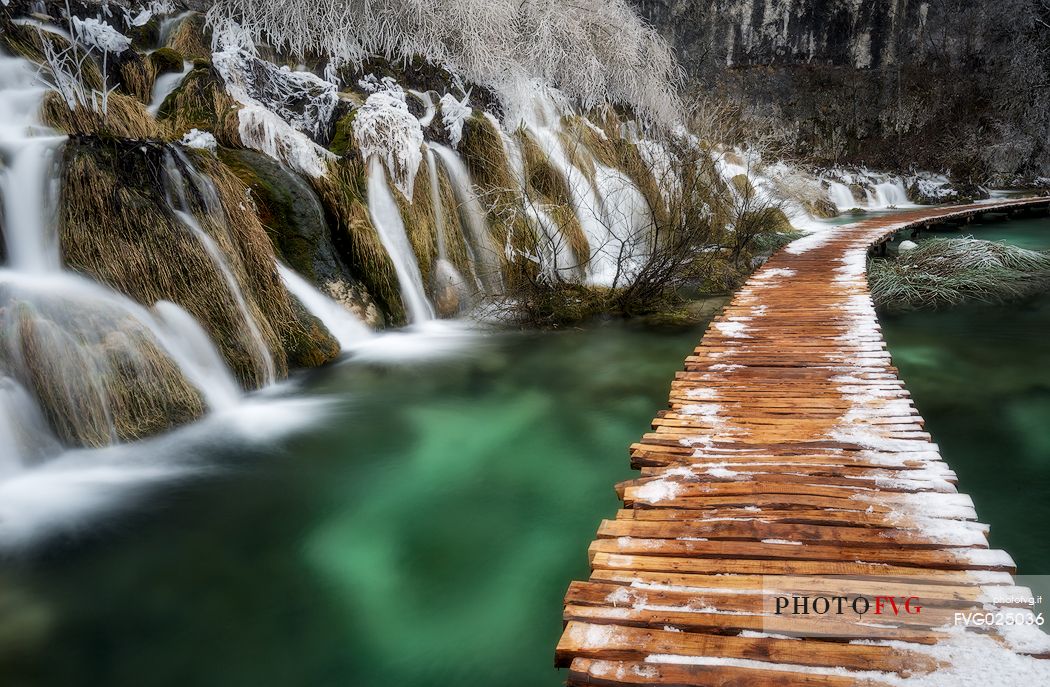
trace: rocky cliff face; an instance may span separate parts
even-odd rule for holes
[[[859,162],[893,168],[916,166],[951,170],[957,176],[982,180],[1049,173],[1047,137],[1049,129],[1047,88],[1033,89],[1033,84],[1046,83],[1050,65],[1050,28],[1044,25],[1050,11],[1035,0],[1004,0],[993,4],[976,0],[694,0],[634,0],[638,11],[663,32],[676,47],[693,89],[704,95],[726,97],[783,123],[796,153],[821,162]]]

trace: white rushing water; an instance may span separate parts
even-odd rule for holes
[[[839,212],[846,212],[860,205],[854,197],[852,192],[849,187],[842,183],[830,180],[829,185],[828,194],[830,199],[835,205]]]
[[[257,361],[263,365],[264,380],[268,385],[276,380],[276,370],[271,352],[249,307],[240,285],[215,241],[203,228],[191,211],[186,194],[186,180],[171,154],[165,157],[165,174],[169,189],[168,201],[172,211],[201,244],[216,270],[223,278],[243,321],[249,341],[256,352]],[[220,217],[222,213],[215,193],[210,181],[196,174],[188,159],[180,154],[179,159],[190,176],[190,180],[207,203],[209,216]]]
[[[138,444],[100,449],[67,450],[53,430],[41,397],[62,408],[69,420],[100,438],[118,439],[106,380],[123,375],[146,380],[157,374],[149,359],[158,353],[167,358],[200,393],[210,411],[242,412],[241,392],[211,340],[187,312],[175,304],[160,302],[152,311],[109,288],[63,268],[58,242],[56,211],[59,157],[65,138],[39,124],[38,114],[45,91],[38,80],[35,67],[23,59],[0,56],[0,157],[5,163],[0,176],[0,200],[7,265],[0,272],[0,433],[0,549],[25,544],[56,527],[76,527],[90,513],[119,502],[143,484],[186,471],[186,450],[168,450],[153,454]]]
[[[410,323],[423,322],[434,318],[434,311],[426,297],[421,274],[398,207],[387,183],[385,170],[379,158],[374,156],[370,158],[367,184],[369,212],[374,226],[394,266],[399,282],[401,293]]]
[[[278,270],[286,287],[302,304],[309,312],[320,320],[339,343],[344,352],[352,349],[375,334],[366,325],[340,304],[321,292],[290,268],[278,263]]]
[[[466,229],[468,250],[472,258],[477,276],[485,292],[491,295],[501,293],[503,289],[501,263],[497,249],[492,240],[485,212],[475,192],[469,172],[459,155],[448,147],[431,142],[427,148],[437,154],[449,177],[460,211],[461,225]],[[434,198],[439,206],[441,200]]]
[[[189,61],[184,61],[182,72],[174,72],[163,74],[157,77],[155,81],[150,103],[147,108],[148,112],[152,115],[156,116],[167,97],[177,89],[185,78],[193,68],[193,63]]]

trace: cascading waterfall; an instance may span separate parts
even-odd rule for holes
[[[191,210],[186,193],[187,182],[179,166],[175,162],[175,155],[167,154],[165,158],[164,166],[169,208],[198,240],[218,273],[222,276],[244,323],[250,344],[255,349],[257,361],[262,364],[265,384],[273,383],[276,378],[276,370],[271,352],[248,305],[240,286],[214,239],[203,229]],[[209,180],[195,173],[191,163],[182,153],[177,152],[181,168],[186,170],[193,187],[204,200],[207,214],[214,218],[222,217],[222,210],[216,193]]]
[[[854,197],[852,192],[848,186],[839,182],[831,181],[829,183],[828,195],[832,203],[834,203],[839,212],[846,212],[858,206],[858,202]]]
[[[556,133],[547,127],[530,128],[550,162],[567,180],[574,211],[582,227],[588,243],[590,255],[586,270],[586,283],[601,286],[612,286],[617,279],[619,272],[618,260],[624,244],[613,234],[613,228],[605,216],[602,199],[592,183],[582,171],[570,162]]]
[[[876,185],[874,194],[875,206],[879,208],[887,208],[900,206],[908,203],[907,193],[901,181],[897,180],[896,182],[884,182]]]
[[[291,269],[278,263],[278,271],[288,291],[296,297],[309,312],[320,320],[339,343],[344,352],[349,350],[372,336],[373,332],[362,322],[355,317],[345,308],[337,302],[322,293]]]
[[[433,275],[435,291],[440,299],[454,294],[457,301],[466,296],[469,290],[465,279],[447,257],[447,243],[444,208],[441,200],[440,187],[440,181],[436,160],[432,149],[428,144],[425,157],[428,167],[428,173],[430,185],[430,199],[435,218],[436,228],[436,239],[438,255],[434,266]]]
[[[501,264],[496,248],[493,244],[484,210],[475,192],[469,172],[460,157],[450,148],[431,142],[427,147],[440,157],[442,164],[447,172],[459,205],[461,222],[467,231],[467,245],[473,259],[477,275],[485,292],[491,295],[501,293],[503,289]]]
[[[394,266],[409,321],[414,324],[434,319],[434,311],[426,296],[419,267],[396,202],[392,195],[387,182],[385,169],[379,158],[373,156],[369,162],[367,185],[368,207],[372,222]]]
[[[150,103],[146,108],[151,115],[156,116],[167,97],[179,87],[184,79],[193,69],[193,63],[189,61],[184,61],[182,72],[174,72],[163,74],[157,77],[155,81]]]

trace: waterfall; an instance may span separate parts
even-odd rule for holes
[[[6,164],[0,179],[0,194],[3,201],[5,242],[8,262],[16,270],[30,272],[51,272],[59,269],[59,253],[51,217],[43,210],[53,205],[44,199],[54,192],[51,187],[52,171],[56,152],[66,137],[50,135],[26,136],[45,132],[36,124],[36,116],[46,90],[40,84],[31,63],[19,58],[0,56],[0,152]]]
[[[616,280],[619,268],[618,261],[622,245],[613,234],[612,229],[604,216],[603,203],[594,186],[584,173],[569,161],[555,132],[544,127],[531,130],[535,135],[550,163],[563,174],[567,181],[574,211],[582,227],[588,243],[590,254],[586,269],[586,281],[592,285],[612,286]]]
[[[237,405],[241,397],[241,391],[214,344],[200,325],[185,309],[170,301],[160,301],[152,307],[166,342],[177,342],[176,346],[169,344],[169,350],[181,369],[203,394],[210,408],[214,410],[227,410]]]
[[[426,150],[426,157],[430,186],[430,199],[434,214],[436,226],[436,239],[438,254],[434,267],[433,281],[438,301],[450,294],[455,294],[458,306],[458,300],[468,297],[469,291],[467,280],[463,276],[447,258],[447,243],[444,208],[441,200],[440,183],[436,159],[429,144]]]
[[[193,63],[189,61],[184,61],[182,72],[175,72],[163,74],[156,78],[151,98],[151,101],[147,108],[148,112],[155,117],[158,113],[166,98],[179,87],[184,79],[193,68]]]
[[[828,181],[829,185],[828,194],[831,201],[837,208],[841,212],[846,212],[858,206],[858,202],[856,201],[850,188],[844,184],[833,181]]]
[[[159,22],[158,33],[159,37],[158,46],[165,46],[169,40],[172,34],[181,22],[193,14],[193,11],[186,11],[173,16],[166,16]]]
[[[369,161],[367,185],[368,205],[372,222],[394,266],[399,282],[402,297],[410,323],[423,322],[434,318],[434,312],[425,295],[421,273],[396,202],[387,183],[385,170],[378,157],[372,156]]]
[[[491,295],[503,292],[502,267],[496,247],[492,243],[485,212],[475,192],[469,171],[457,153],[448,147],[431,142],[428,147],[438,154],[447,172],[460,208],[461,223],[467,230],[468,245],[475,265],[475,270],[485,292]]]
[[[875,185],[875,203],[877,207],[883,208],[896,207],[901,205],[908,204],[907,194],[902,182],[899,179],[894,182],[886,182]]]
[[[429,91],[423,92],[410,89],[408,92],[423,102],[425,106],[425,112],[418,120],[421,127],[426,128],[431,124],[436,114],[436,106],[432,92]]]
[[[241,288],[214,239],[203,229],[191,210],[186,193],[186,181],[173,155],[169,154],[165,156],[164,167],[169,207],[187,229],[197,238],[216,270],[223,278],[246,327],[250,342],[256,352],[257,360],[262,363],[265,383],[269,384],[276,380],[276,370],[271,352],[248,305]],[[190,176],[190,180],[205,202],[209,217],[222,217],[222,212],[216,193],[209,180],[196,174],[188,159],[180,151],[179,159]]]
[[[322,293],[291,269],[278,262],[277,269],[288,291],[294,295],[310,313],[319,319],[336,339],[344,352],[349,350],[372,336],[373,332],[362,322],[340,304]]]

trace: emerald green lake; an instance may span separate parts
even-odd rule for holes
[[[614,323],[581,331],[471,336],[459,342],[451,355],[417,362],[347,362],[302,380],[290,397],[327,401],[312,425],[259,443],[197,435],[185,441],[186,452],[198,452],[209,473],[152,489],[109,517],[91,519],[90,528],[0,563],[0,683],[6,687],[37,686],[175,687],[242,686],[434,687],[491,684],[531,687],[562,684],[564,676],[553,668],[553,650],[561,630],[562,597],[571,579],[587,576],[586,550],[602,517],[613,517],[618,505],[612,485],[631,476],[627,451],[666,400],[672,375],[702,335],[702,330],[670,334],[638,331]]]

